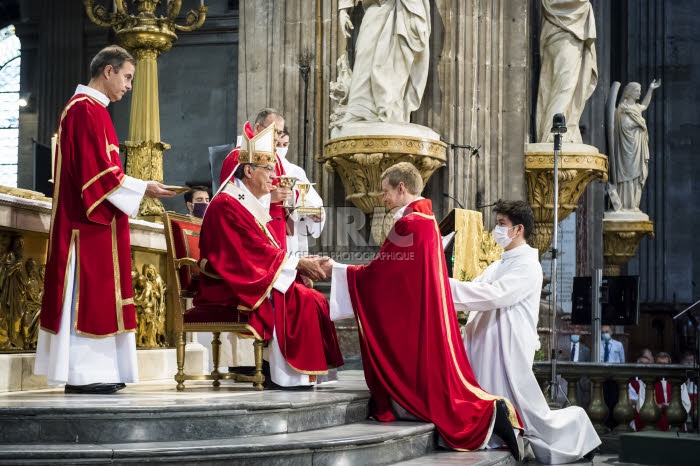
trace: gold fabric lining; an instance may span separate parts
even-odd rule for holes
[[[119,167],[115,166],[110,167],[104,170],[84,184],[82,188],[82,192],[83,192],[92,184],[105,174],[119,169]]]

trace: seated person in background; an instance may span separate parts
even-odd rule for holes
[[[190,191],[185,192],[184,195],[185,204],[188,211],[188,215],[203,218],[205,210],[209,203],[210,199],[208,188],[201,186],[193,186]]]
[[[317,377],[328,374],[328,369],[343,365],[334,325],[330,320],[328,302],[322,294],[303,285],[301,274],[313,280],[326,278],[318,258],[299,258],[284,251],[268,228],[271,219],[268,208],[258,200],[271,191],[275,170],[275,125],[272,124],[253,137],[244,136],[233,178],[225,183],[209,205],[200,234],[201,267],[205,273],[201,275],[200,291],[194,301],[197,308],[228,308],[250,312],[248,324],[254,328],[257,336],[269,342],[267,351],[271,381],[281,386],[313,386],[317,381]]]
[[[672,385],[663,376],[660,380],[656,382],[654,388],[655,400],[661,411],[661,415],[656,425],[657,430],[666,431],[670,430],[670,425],[666,417],[666,411],[671,401],[672,391]],[[671,364],[672,360],[670,354],[663,352],[658,352],[655,358],[656,364]]]

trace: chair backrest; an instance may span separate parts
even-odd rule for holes
[[[178,296],[182,298],[194,297],[199,287],[199,269],[195,266],[183,264],[178,267],[178,263],[183,259],[192,259],[198,263],[200,259],[199,239],[202,222],[199,218],[171,212],[163,212],[163,222],[165,227],[168,258],[173,271],[176,282]]]

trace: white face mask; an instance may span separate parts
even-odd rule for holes
[[[511,242],[513,238],[508,236],[508,231],[514,227],[510,227],[500,226],[498,225],[494,227],[493,234],[495,240],[498,245],[505,249]]]
[[[285,158],[288,151],[288,147],[280,147],[276,148],[276,150],[277,153],[280,157]]]

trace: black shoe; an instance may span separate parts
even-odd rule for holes
[[[75,385],[65,384],[64,393],[69,394],[111,394],[123,389],[126,385],[122,383],[92,383],[94,384],[80,385]]]
[[[256,370],[255,366],[237,366],[233,367],[228,367],[228,372],[246,376],[254,376],[256,372]]]
[[[499,436],[506,444],[515,460],[520,461],[520,453],[516,435],[513,427],[509,419],[509,410],[504,400],[500,399],[496,401],[496,415],[493,429],[493,433]]]
[[[584,455],[584,459],[590,462],[593,462],[594,457],[599,453],[599,448],[597,447],[595,448],[586,454]]]

